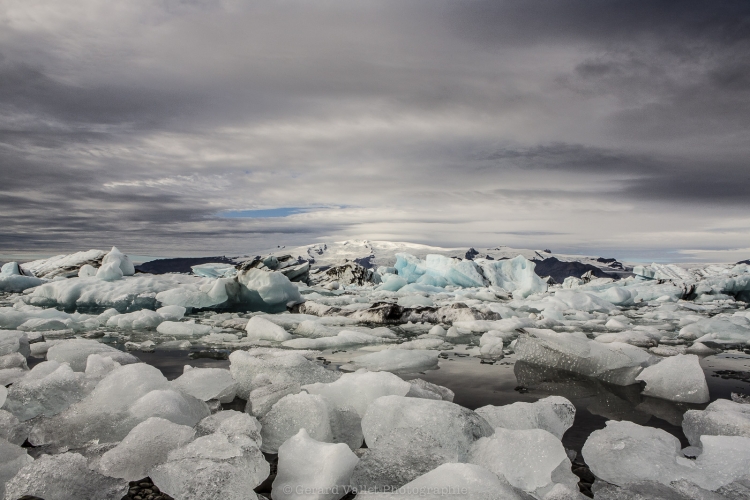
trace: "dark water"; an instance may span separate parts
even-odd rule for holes
[[[567,397],[577,408],[574,424],[564,435],[563,444],[579,453],[588,436],[595,430],[603,428],[607,420],[625,420],[665,430],[680,439],[683,446],[689,446],[681,428],[683,413],[690,409],[703,409],[706,405],[678,403],[644,396],[640,394],[642,387],[638,385],[624,387],[607,384],[594,379],[514,361],[512,356],[491,364],[481,363],[480,359],[447,351],[447,359],[441,359],[439,369],[402,377],[406,379],[418,378],[450,388],[455,394],[454,403],[472,409],[487,405],[505,405],[520,401],[532,402],[550,395]],[[732,392],[750,394],[750,354],[727,352],[703,359],[702,363],[712,399],[730,398]],[[132,353],[144,361],[160,369],[169,380],[181,375],[185,364],[197,367],[229,367],[229,360],[202,357],[192,358],[197,352],[181,351],[158,351],[151,353]],[[336,369],[349,359],[349,353],[345,354],[323,351],[322,357],[329,359],[328,369]],[[226,357],[226,351],[215,351],[204,355]]]

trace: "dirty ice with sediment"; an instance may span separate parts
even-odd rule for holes
[[[442,248],[395,242],[348,241],[277,249],[258,255],[155,260],[137,265],[119,249],[85,251],[28,262],[6,262],[0,272],[0,499],[15,500],[28,495],[48,500],[136,498],[148,486],[154,499],[344,499],[443,498],[447,493],[473,499],[750,499],[750,264],[681,265],[633,265],[613,259],[509,248]]]

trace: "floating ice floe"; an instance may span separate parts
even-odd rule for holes
[[[675,481],[685,479],[703,488],[713,491],[747,475],[750,465],[750,438],[733,436],[701,436],[703,451],[695,461],[685,458],[681,452],[679,440],[665,431],[625,421],[621,422],[609,421],[604,429],[595,431],[589,437],[583,447],[582,455],[596,477],[619,486],[645,481],[653,481],[668,485]]]
[[[655,362],[655,357],[632,345],[614,342],[610,343],[602,343],[590,340],[582,336],[549,330],[527,329],[527,333],[518,338],[515,350],[518,360],[541,366],[555,368],[596,378],[617,385],[629,385],[637,383],[636,378],[643,368]]]

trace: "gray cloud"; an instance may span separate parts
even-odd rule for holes
[[[655,257],[680,249],[747,247],[743,230],[717,231],[717,227],[747,227],[750,138],[750,6],[746,2],[590,1],[543,1],[295,2],[250,5],[244,2],[129,2],[114,8],[106,2],[66,2],[65,8],[47,0],[32,0],[0,7],[0,252],[56,252],[115,243],[136,254],[242,253],[266,247],[352,237],[397,239],[448,245],[514,245]],[[340,207],[272,219],[224,219],[221,211],[321,206]]]

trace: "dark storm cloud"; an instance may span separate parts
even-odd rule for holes
[[[263,247],[328,238],[373,237],[459,244],[471,234],[501,235],[518,244],[580,247],[576,239],[609,249],[641,237],[643,247],[665,247],[657,232],[666,225],[682,232],[673,244],[697,247],[722,218],[740,219],[750,205],[745,186],[750,185],[750,3],[737,1],[464,1],[296,2],[249,4],[242,2],[69,2],[65,6],[45,0],[29,0],[0,6],[0,250],[73,249],[118,241],[135,252]],[[219,214],[293,207],[302,213],[275,219],[224,219]],[[725,244],[737,246],[742,232],[734,231]],[[649,228],[642,218],[645,212],[660,220]],[[321,205],[338,209],[304,212]],[[586,229],[607,226],[609,233]]]

